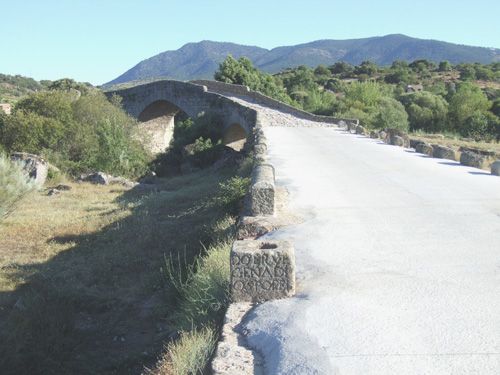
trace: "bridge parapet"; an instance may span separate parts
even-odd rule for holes
[[[248,86],[232,84],[217,81],[205,80],[195,80],[189,82],[204,86],[209,90],[207,91],[218,93],[222,95],[238,97],[244,99],[249,100],[255,103],[286,113],[293,115],[299,118],[311,121],[338,124],[342,122],[346,124],[352,124],[359,125],[359,119],[354,119],[340,118],[329,116],[316,115],[296,108],[285,103],[267,96],[259,92],[251,90]]]

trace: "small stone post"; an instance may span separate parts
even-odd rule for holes
[[[234,242],[231,252],[230,258],[231,280],[231,294],[233,302],[256,302],[289,297],[295,294],[295,265],[294,250],[292,245],[289,241],[241,240]]]

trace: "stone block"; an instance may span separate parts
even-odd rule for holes
[[[395,146],[404,147],[405,143],[404,139],[401,136],[393,135],[390,138],[390,144]]]
[[[420,143],[415,146],[415,151],[418,153],[424,154],[431,157],[433,156],[433,147],[430,145],[426,143],[422,142],[423,143]]]
[[[436,144],[432,144],[433,150],[433,157],[437,158],[453,160],[456,161],[457,159],[456,151],[454,149],[444,146]]]
[[[491,166],[491,174],[498,176],[500,176],[500,160],[496,160],[498,161],[493,162]]]
[[[256,165],[253,171],[252,181],[250,191],[250,213],[252,216],[269,215],[274,215],[275,199],[275,183],[274,168],[269,164],[259,164],[261,165]]]
[[[355,132],[356,134],[365,135],[366,133],[366,131],[364,127],[360,125],[358,125],[357,127],[356,125]]]
[[[235,241],[232,248],[230,257],[231,279],[231,297],[234,302],[241,302],[245,301],[256,302],[289,297],[295,293],[295,261],[293,245],[287,241],[281,241],[243,240],[241,241]]]
[[[486,164],[487,161],[485,156],[469,151],[465,151],[461,153],[460,160],[460,164],[481,169],[485,168]]]

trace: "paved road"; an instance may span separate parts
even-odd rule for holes
[[[277,182],[290,190],[292,208],[306,219],[302,224],[287,227],[273,233],[270,237],[290,239],[295,243],[298,269],[298,294],[294,298],[260,304],[246,322],[249,343],[264,355],[268,374],[500,374],[500,177],[443,160],[430,158],[329,127],[267,127],[265,132],[270,144],[270,160],[276,166]],[[280,116],[267,111],[267,116]]]

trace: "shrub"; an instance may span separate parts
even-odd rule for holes
[[[178,341],[169,343],[166,352],[160,360],[156,369],[145,372],[150,375],[168,375],[172,374],[181,375],[186,375],[201,374],[205,373],[205,367],[211,357],[217,342],[217,335],[213,329],[208,327],[200,330],[196,330],[189,332],[183,332]]]
[[[43,155],[64,171],[74,175],[91,170],[101,170],[108,173],[136,177],[145,173],[149,156],[136,138],[135,131],[136,122],[116,105],[108,101],[102,92],[94,90],[78,98],[70,92],[54,91],[36,93],[20,101],[11,116],[3,117],[0,122],[0,140],[8,151],[20,151]]]
[[[20,164],[11,162],[9,158],[3,154],[0,154],[0,220],[6,217],[13,209],[16,203],[24,197],[24,196],[35,188],[35,184],[33,180],[29,178],[22,168]]]
[[[248,190],[250,183],[250,178],[246,177],[238,177],[233,177],[227,181],[220,184],[219,187],[219,193],[216,199],[217,204],[223,209],[227,212],[233,214],[237,214],[241,209],[242,201]]]
[[[409,120],[409,123],[412,130],[423,130],[427,132],[440,132],[446,130],[448,109],[448,104],[445,99],[440,96],[425,91],[402,96],[400,101],[405,105]]]
[[[408,116],[402,104],[396,100],[388,97],[383,97],[378,102],[378,110],[373,119],[373,126],[378,129],[382,129],[387,128],[396,129],[404,131],[408,131]]]
[[[482,92],[480,88],[470,83],[463,83],[458,86],[457,92],[452,95],[449,104],[449,112],[450,128],[459,130],[464,128],[465,122],[471,115],[477,112],[483,113],[489,109],[491,104],[484,93]]]

